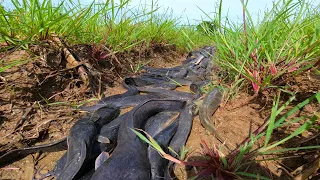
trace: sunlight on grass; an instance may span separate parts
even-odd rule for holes
[[[116,4],[114,0],[107,0],[106,3],[92,3],[85,7],[73,1],[69,0],[61,1],[57,5],[50,0],[25,0],[21,1],[17,0],[11,0],[11,4],[13,5],[14,9],[7,9],[0,5],[0,38],[0,42],[5,42],[9,47],[18,46],[26,49],[32,43],[50,38],[50,34],[54,33],[73,43],[99,43],[105,39],[104,44],[112,48],[113,52],[120,52],[142,46],[149,47],[156,43],[171,44],[176,44],[178,48],[183,51],[189,50],[195,46],[188,46],[186,50],[185,44],[189,44],[189,39],[182,35],[182,28],[191,37],[198,47],[207,43],[209,39],[199,33],[192,26],[181,28],[177,27],[178,18],[171,18],[169,11],[161,15],[156,11],[160,8],[154,1],[150,1],[153,5],[151,8],[141,4],[138,8],[129,8],[130,0],[120,1],[120,4]]]
[[[273,87],[281,85],[279,78],[286,73],[295,74],[305,71],[319,64],[320,60],[320,16],[319,12],[320,4],[316,7],[311,7],[307,1],[297,1],[290,0],[284,1],[280,0],[275,2],[272,9],[265,11],[261,19],[258,23],[254,23],[251,16],[246,7],[247,3],[243,4],[243,9],[245,18],[242,24],[238,24],[228,19],[221,16],[223,9],[222,4],[222,0],[220,0],[220,6],[216,9],[217,17],[211,17],[205,12],[204,12],[212,21],[218,27],[216,31],[207,31],[208,37],[212,39],[217,46],[218,50],[216,61],[218,63],[228,71],[230,76],[236,84],[239,79],[243,78],[252,83],[253,91],[257,93],[269,87]]]
[[[319,114],[317,113],[310,117],[308,116],[304,116],[293,119],[288,118],[290,115],[296,112],[312,101],[317,100],[317,103],[320,103],[320,93],[316,93],[291,109],[279,118],[276,118],[290,103],[296,97],[294,96],[291,98],[279,108],[280,93],[274,100],[270,119],[248,138],[229,154],[223,154],[216,145],[212,148],[208,147],[205,141],[201,141],[203,152],[203,157],[206,157],[205,160],[191,161],[186,161],[182,159],[177,159],[164,151],[158,143],[150,136],[146,132],[142,131],[146,136],[136,130],[133,130],[136,135],[143,141],[147,143],[160,153],[159,154],[166,159],[182,165],[190,165],[203,168],[203,170],[198,173],[195,178],[211,177],[213,175],[219,179],[235,179],[248,177],[252,177],[262,179],[269,179],[258,174],[253,174],[240,170],[245,166],[255,162],[259,162],[258,158],[264,155],[271,155],[277,153],[283,153],[291,151],[319,149],[320,145],[302,147],[286,148],[280,146],[289,140],[315,127],[313,125],[319,118]],[[302,125],[286,137],[275,142],[269,143],[274,130],[285,127],[290,122],[300,122]],[[258,144],[258,140],[264,137],[264,146],[256,148],[254,145]],[[274,160],[280,159],[280,157],[278,156],[271,159],[263,159],[263,161]]]

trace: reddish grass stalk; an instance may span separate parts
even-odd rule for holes
[[[260,88],[258,84],[256,82],[252,81],[252,83],[253,89],[256,94],[258,93]],[[259,75],[258,77],[258,72],[259,71],[255,70],[253,72],[253,77],[258,83],[259,81],[259,77],[258,79]]]
[[[245,46],[248,51],[248,41],[246,27],[246,19],[245,8],[245,4],[244,0],[242,0],[243,6],[242,10],[243,8],[243,23],[245,24],[243,24],[245,39]]]
[[[270,70],[272,75],[275,76],[277,74],[277,70],[273,62],[270,66]]]

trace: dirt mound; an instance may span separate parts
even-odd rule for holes
[[[11,149],[49,142],[67,136],[70,128],[78,117],[83,115],[74,109],[78,106],[89,101],[93,101],[100,97],[122,93],[125,91],[119,83],[124,76],[135,73],[141,64],[147,64],[154,67],[168,67],[178,65],[185,57],[174,51],[174,47],[163,45],[155,45],[152,50],[143,49],[117,54],[117,58],[110,56],[98,60],[91,54],[94,50],[88,45],[76,45],[68,48],[80,63],[88,63],[94,68],[88,71],[93,79],[88,87],[84,88],[79,74],[76,68],[67,68],[61,50],[47,47],[35,47],[34,52],[40,56],[39,58],[26,51],[16,51],[5,57],[5,62],[21,59],[30,59],[23,65],[13,67],[1,73],[0,88],[0,156]],[[272,103],[272,99],[262,95],[254,98],[246,93],[242,93],[219,109],[211,119],[215,122],[219,134],[235,147],[245,139],[251,132],[259,127],[269,116]],[[34,154],[12,164],[0,170],[0,178],[5,179],[31,179],[35,171],[42,169],[41,174],[52,169],[56,161],[62,156],[64,152],[57,152],[53,153]],[[262,162],[251,166],[249,172],[258,173],[272,179],[289,179],[292,172],[301,166],[313,161],[318,151],[306,152],[302,155],[293,154],[291,159],[278,160],[274,162]],[[313,93],[320,90],[320,79],[312,72],[308,72],[290,79],[286,83],[291,91],[297,92],[297,98],[291,107],[308,97]],[[208,134],[201,125],[199,119],[195,119],[189,139],[186,146],[191,149],[188,158],[192,159],[200,155],[200,140],[204,139],[210,147],[220,143],[213,136]],[[319,132],[310,131],[297,137],[283,146],[288,147],[294,147],[308,145],[316,145],[320,144]],[[276,132],[273,141],[284,137],[293,132],[301,124],[293,124],[287,129],[281,129]],[[196,174],[195,169],[187,170],[183,167],[177,167],[176,172],[179,179],[188,179]],[[316,111],[320,111],[319,104],[312,103],[293,116],[309,115]],[[288,98],[284,96],[282,102]],[[95,73],[100,74],[95,77]],[[100,79],[95,78],[100,75]]]
[[[45,141],[49,141],[66,136],[75,119],[82,114],[74,110],[77,106],[88,101],[113,94],[120,93],[118,82],[121,78],[133,73],[135,64],[144,64],[148,63],[154,66],[162,66],[176,59],[182,57],[180,53],[175,51],[174,47],[160,45],[156,46],[152,53],[146,50],[140,50],[140,53],[136,52],[125,52],[117,54],[117,59],[120,59],[120,65],[111,57],[107,57],[99,59],[94,58],[92,54],[93,51],[91,46],[82,44],[73,46],[68,48],[71,52],[81,64],[87,63],[91,66],[91,70],[87,69],[92,78],[89,86],[84,87],[76,67],[72,68],[66,67],[66,61],[63,56],[61,49],[56,49],[48,44],[46,45],[30,47],[32,52],[22,50],[10,52],[6,54],[1,54],[2,59],[1,63],[11,64],[11,62],[28,60],[22,65],[18,66],[14,66],[1,73],[0,86],[0,123],[1,127],[0,134],[0,156],[9,150],[20,147],[29,146]]]

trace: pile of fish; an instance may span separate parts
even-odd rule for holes
[[[213,63],[212,58],[215,48],[207,46],[196,51],[190,52],[182,65],[170,68],[158,68],[144,67],[144,72],[137,76],[128,77],[123,80],[123,86],[128,91],[124,93],[104,98],[94,105],[81,107],[80,110],[88,112],[86,116],[77,121],[70,130],[69,136],[61,140],[47,144],[19,149],[10,151],[0,157],[0,168],[33,153],[42,152],[57,151],[67,149],[66,153],[58,160],[54,169],[40,178],[54,176],[58,180],[81,179],[103,180],[108,179],[134,179],[138,180],[147,179],[170,179],[174,178],[173,170],[174,164],[161,157],[157,152],[135,134],[131,129],[142,129],[155,139],[166,152],[176,156],[173,152],[168,150],[168,146],[179,154],[182,147],[186,142],[189,135],[194,117],[198,115],[203,126],[210,132],[215,133],[215,129],[210,119],[212,115],[219,105],[223,95],[221,89],[215,88],[202,99],[201,87],[209,82],[212,78]],[[174,90],[179,86],[190,86],[190,93]],[[120,115],[121,109],[133,107],[131,111]]]

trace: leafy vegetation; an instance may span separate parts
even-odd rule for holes
[[[218,27],[217,22],[203,21],[198,25],[196,26],[197,30],[197,31],[207,34],[213,33],[214,31],[218,30]]]
[[[129,0],[120,1],[117,5],[114,0],[107,0],[106,3],[100,4],[93,2],[85,7],[71,0],[66,0],[56,4],[49,0],[40,1],[36,0],[10,0],[14,9],[7,9],[0,5],[0,42],[7,44],[0,51],[5,51],[13,47],[20,47],[28,50],[28,44],[36,44],[43,40],[48,39],[52,33],[62,37],[69,42],[93,44],[94,55],[97,59],[107,57],[119,52],[136,48],[149,48],[156,44],[174,44],[182,51],[187,51],[193,48],[215,43],[218,49],[216,60],[225,71],[229,72],[228,78],[233,82],[232,86],[238,86],[245,82],[250,82],[255,93],[263,91],[267,88],[281,86],[284,80],[283,75],[289,73],[298,74],[319,65],[320,47],[320,15],[317,9],[320,5],[313,7],[305,0],[296,2],[291,0],[275,2],[272,9],[265,12],[258,22],[254,22],[247,8],[247,2],[243,4],[244,19],[242,24],[235,23],[227,18],[222,17],[222,0],[216,10],[216,16],[212,17],[205,13],[211,21],[204,21],[196,26],[177,26],[180,18],[172,18],[168,11],[162,15],[157,14],[159,7],[153,0],[150,7],[141,4],[138,8],[131,8]]]
[[[1,51],[18,46],[27,49],[29,44],[38,42],[49,38],[52,33],[65,38],[65,40],[75,43],[87,43],[87,44],[104,42],[102,44],[111,48],[114,53],[142,46],[149,47],[156,43],[172,44],[176,44],[178,48],[183,51],[188,50],[185,45],[189,43],[189,39],[181,33],[182,31],[188,35],[197,46],[205,45],[209,40],[201,35],[193,27],[186,27],[180,28],[176,26],[178,21],[177,17],[172,19],[167,11],[164,15],[159,15],[156,11],[160,8],[152,1],[152,8],[142,5],[136,8],[129,7],[129,0],[120,1],[120,4],[116,4],[114,0],[107,0],[106,3],[100,4],[93,2],[89,5],[84,7],[79,3],[69,0],[60,1],[58,4],[54,4],[52,0],[21,0],[11,0],[13,9],[4,8],[4,6],[0,6],[0,42],[5,42],[7,46]]]
[[[214,149],[209,148],[205,141],[201,142],[203,149],[203,154],[204,160],[192,161],[184,161],[176,158],[166,153],[156,141],[149,135],[142,131],[147,137],[145,136],[137,130],[133,130],[133,132],[159,152],[161,156],[169,160],[182,165],[191,165],[202,169],[195,178],[211,177],[212,175],[218,179],[233,179],[253,177],[260,179],[268,179],[268,178],[242,171],[244,167],[260,160],[257,160],[264,155],[268,155],[276,153],[283,153],[291,151],[319,149],[319,145],[303,147],[287,148],[278,147],[284,143],[308,130],[316,128],[313,124],[320,118],[318,113],[316,111],[312,117],[306,116],[299,117],[292,119],[288,117],[314,100],[320,103],[320,93],[316,93],[280,116],[288,105],[296,98],[293,96],[279,108],[280,94],[274,100],[272,110],[270,117],[262,126],[252,133],[250,137],[242,142],[238,147],[228,154],[224,154],[218,146],[214,146]],[[288,136],[275,142],[270,142],[271,137],[276,129],[284,127],[296,122],[303,122],[301,126]],[[258,147],[258,140],[262,139],[264,142],[262,147]],[[265,159],[262,161],[274,160],[278,157],[270,159]]]
[[[231,78],[235,85],[243,78],[251,83],[254,92],[257,93],[271,87],[280,86],[282,81],[283,74],[297,74],[320,65],[320,14],[316,9],[320,9],[320,4],[313,8],[307,1],[296,1],[291,0],[274,2],[272,9],[265,11],[263,17],[256,24],[251,16],[247,8],[247,2],[242,1],[243,5],[243,23],[239,24],[235,23],[228,19],[223,20],[222,13],[222,0],[220,0],[220,4],[217,8],[217,17],[211,17],[204,12],[213,22],[218,22],[219,31],[207,31],[207,35],[217,44],[218,52],[217,62],[228,71]]]

